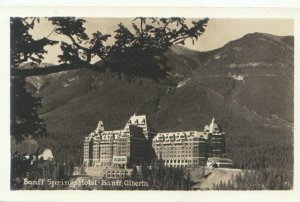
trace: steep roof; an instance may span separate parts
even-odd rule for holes
[[[208,139],[208,135],[209,133],[213,133],[215,135],[223,134],[221,130],[215,120],[215,118],[214,117],[209,125],[205,125],[204,130],[205,131],[185,131],[175,132],[157,133],[157,134],[153,140],[157,140],[160,142],[167,142],[178,141],[182,141],[193,138],[201,138]]]
[[[209,133],[217,133],[221,132],[219,127],[215,121],[215,120],[214,116],[209,126]]]
[[[129,131],[129,127],[130,125],[134,125],[142,128],[143,130],[143,132],[148,132],[147,122],[146,115],[137,115],[134,113],[130,118],[126,124],[124,129],[125,131]]]
[[[154,139],[154,140],[158,140],[170,142],[175,141],[183,141],[194,138],[202,138],[207,139],[207,133],[203,132],[195,131],[182,131],[180,132],[174,132],[158,133]]]
[[[99,121],[97,126],[96,130],[85,137],[85,141],[96,140],[104,140],[108,141],[109,140],[116,139],[121,136],[125,135],[129,135],[127,134],[129,131],[129,127],[130,125],[134,125],[139,127],[142,128],[144,133],[148,133],[148,129],[146,115],[139,115],[133,114],[128,121],[125,126],[123,130],[117,130],[105,131],[103,121]]]
[[[101,131],[105,131],[103,121],[99,121],[96,129],[95,132],[98,133]]]
[[[38,156],[39,159],[42,158],[45,160],[53,160],[54,158],[54,157],[51,150],[49,149],[45,149],[43,153]]]

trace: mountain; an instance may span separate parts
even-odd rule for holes
[[[261,33],[252,33],[229,43],[218,49],[206,52],[193,51],[183,47],[175,46],[166,54],[169,60],[168,64],[171,68],[170,77],[160,82],[156,82],[146,79],[141,79],[131,82],[121,79],[109,72],[100,73],[85,69],[75,70],[63,73],[39,77],[28,78],[28,89],[37,96],[42,97],[42,107],[39,114],[46,121],[49,137],[39,139],[40,146],[51,148],[55,157],[67,158],[65,153],[72,154],[79,163],[82,153],[82,141],[87,134],[94,130],[98,121],[103,120],[106,129],[116,129],[123,128],[126,122],[133,113],[146,114],[151,127],[156,131],[201,130],[214,117],[223,127],[226,132],[227,153],[236,163],[238,167],[248,166],[255,167],[256,166],[282,164],[281,160],[282,154],[290,165],[293,160],[293,90],[294,48],[292,36],[277,36]],[[275,155],[276,151],[281,152],[279,156]]]

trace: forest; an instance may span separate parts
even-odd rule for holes
[[[77,177],[72,176],[74,166],[71,162],[61,163],[53,161],[42,161],[44,160],[33,161],[32,157],[26,160],[22,159],[22,156],[12,158],[12,172],[15,176],[12,176],[11,189],[16,190],[67,190],[71,189],[84,190],[191,190],[193,183],[190,177],[190,173],[181,168],[164,167],[162,160],[156,160],[151,163],[151,166],[142,165],[139,171],[135,165],[131,173],[122,178],[118,178],[118,180],[127,181],[131,180],[135,182],[139,182],[143,181],[147,182],[147,186],[135,186],[117,185],[107,186],[100,183],[92,186],[84,185],[74,187],[70,186],[70,182],[75,182]],[[64,183],[53,186],[47,182],[48,178],[52,181],[63,181],[69,183]],[[107,180],[106,176],[102,178],[96,177],[93,178],[99,180]],[[40,179],[40,185],[27,182],[37,181]],[[94,177],[82,177],[80,178],[86,181]],[[21,168],[23,172],[18,172]],[[45,181],[41,184],[41,180]]]

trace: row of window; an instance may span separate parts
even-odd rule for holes
[[[204,142],[207,140],[202,138],[184,139],[186,138],[180,139],[181,138],[177,139],[178,138],[174,139],[173,138],[171,139],[167,139],[166,137],[166,139],[159,137],[161,138],[159,138],[155,140],[153,140],[154,143],[167,142],[174,142],[172,143],[177,142]]]
[[[93,152],[93,156],[100,156],[98,155],[105,156],[112,156],[110,155],[118,153],[116,154],[120,155],[125,154],[125,155],[130,151],[126,150],[121,150],[117,152],[116,151],[114,152],[102,152],[101,150],[100,154],[98,150],[96,150]],[[87,156],[85,157],[89,156],[89,152],[84,152],[84,156]]]
[[[190,153],[198,153],[199,150],[187,150],[175,151],[161,150],[155,150],[157,154],[162,153],[168,153],[175,154]]]
[[[127,144],[120,144],[116,145],[112,146],[113,145],[103,146],[102,145],[100,146],[96,145],[96,147],[94,144],[93,149],[111,150],[113,147],[113,149],[120,148],[120,147],[123,148],[128,148],[131,146]],[[84,147],[84,150],[89,150],[89,147]]]
[[[171,163],[193,163],[191,162],[196,163],[197,163],[197,160],[193,160],[193,161],[189,159],[180,159],[182,160],[178,159],[173,159],[169,160],[167,159],[168,160],[163,160],[163,163],[168,163],[166,164]]]
[[[194,146],[187,146],[189,147],[185,146],[180,146],[182,147],[177,146],[173,147],[175,146],[170,147],[168,146],[155,146],[155,148],[162,149],[172,150],[175,149],[175,150],[182,149],[182,150],[186,149],[190,149],[195,148],[193,149],[199,148],[199,145],[198,144],[194,144]]]
[[[181,149],[175,150],[165,149],[159,148],[154,149],[157,151],[164,152],[180,153],[186,152],[187,153],[194,151],[198,151],[198,148],[195,148],[191,149],[193,148],[188,148],[184,150],[179,150]]]
[[[192,155],[162,155],[162,158],[171,157],[198,157],[198,155],[196,154]]]
[[[181,164],[180,165],[174,164],[176,165],[169,164],[165,164],[166,166],[173,167],[188,167],[188,165],[186,163],[185,165]]]
[[[104,174],[104,177],[111,178],[125,177],[125,174],[123,173],[117,173],[115,174]]]

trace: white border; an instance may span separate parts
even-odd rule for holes
[[[156,7],[154,8],[144,7],[79,7],[36,7],[32,8],[26,7],[0,7],[0,13],[1,35],[0,39],[1,57],[0,73],[1,77],[0,82],[0,91],[1,105],[0,112],[1,116],[0,155],[0,201],[100,201],[165,201],[208,201],[262,201],[266,202],[283,201],[295,202],[300,200],[300,195],[298,194],[300,190],[299,165],[298,159],[299,149],[298,143],[300,138],[297,134],[299,127],[299,116],[296,112],[299,112],[299,93],[297,89],[299,85],[299,71],[298,64],[300,64],[299,57],[295,58],[295,141],[295,150],[294,189],[291,191],[117,191],[94,191],[90,192],[86,191],[10,191],[9,180],[10,151],[9,142],[9,116],[10,112],[9,107],[10,100],[9,99],[9,43],[10,39],[9,30],[9,16],[63,16],[96,17],[124,17],[147,16],[164,16],[203,17],[207,16],[211,18],[283,18],[294,19],[295,26],[294,30],[295,34],[295,57],[299,53],[300,20],[299,9],[259,8],[179,8]]]
[[[54,0],[50,1],[36,0],[1,0],[0,5],[7,6],[71,6],[105,6],[122,6],[139,7],[143,6],[152,7],[210,7],[260,7],[295,8],[300,7],[300,2],[297,0],[247,0],[210,0],[184,0],[186,1],[178,0],[166,0],[162,1],[154,0],[96,0]]]

